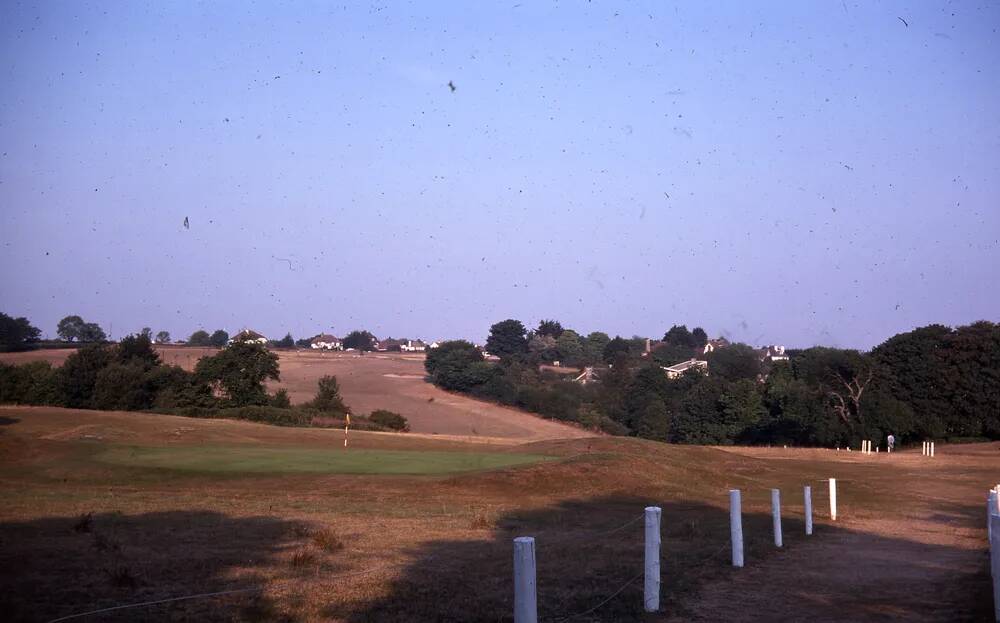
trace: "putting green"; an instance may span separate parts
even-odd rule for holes
[[[494,469],[543,461],[550,458],[543,455],[473,452],[361,450],[220,446],[175,446],[171,447],[116,447],[100,453],[97,458],[104,462],[133,467],[143,467],[205,472],[252,473],[324,473],[422,475],[444,474]]]

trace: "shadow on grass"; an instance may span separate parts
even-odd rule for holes
[[[4,416],[0,416],[0,426],[12,425],[19,422],[21,420],[14,418]]]
[[[840,620],[989,620],[992,605],[987,562],[982,553],[853,530],[817,519],[815,536],[805,537],[800,506],[786,500],[783,550],[774,549],[766,491],[744,491],[745,569],[731,569],[728,509],[694,502],[661,502],[636,496],[607,496],[471,518],[471,537],[426,542],[402,553],[409,562],[387,574],[359,575],[324,583],[325,577],[362,570],[340,563],[339,553],[308,564],[311,574],[295,569],[295,554],[310,537],[306,523],[267,517],[235,517],[213,512],[168,512],[133,515],[107,514],[0,523],[0,610],[5,621],[41,621],[110,606],[265,585],[266,591],[162,604],[86,617],[78,621],[290,621],[297,617],[351,621],[512,621],[512,538],[526,534],[536,538],[539,621],[608,621],[697,620],[705,621]],[[643,507],[662,506],[662,614],[642,613]],[[972,526],[980,507],[955,509]],[[397,549],[389,540],[386,553]]]
[[[746,568],[732,569],[728,509],[697,503],[666,503],[638,497],[619,496],[568,502],[538,510],[505,514],[496,518],[489,540],[434,541],[406,553],[414,560],[398,575],[382,598],[368,604],[361,610],[331,603],[324,616],[356,623],[375,621],[513,621],[512,539],[517,536],[536,537],[538,615],[540,621],[606,621],[697,620],[709,621],[834,620],[988,620],[992,612],[987,560],[969,566],[969,551],[870,534],[817,522],[814,536],[806,537],[800,507],[783,517],[784,549],[775,549],[770,512],[743,512]],[[643,613],[643,507],[650,505],[662,506],[662,577],[661,614]],[[942,573],[942,561],[962,560]]]
[[[103,608],[189,595],[255,587],[262,584],[261,569],[271,564],[288,543],[310,533],[305,524],[266,517],[232,517],[212,512],[186,512],[178,511],[131,515],[115,513],[49,518],[19,523],[0,523],[0,610],[5,621],[42,621]],[[252,620],[289,620],[279,614],[270,598],[258,591],[176,602],[81,617],[73,621]]]

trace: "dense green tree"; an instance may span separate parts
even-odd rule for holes
[[[301,348],[310,348],[313,341],[309,338],[302,338],[295,341],[295,345]]]
[[[93,344],[82,347],[68,357],[59,371],[58,380],[59,390],[66,406],[74,408],[93,408],[93,401],[94,389],[99,373],[115,359],[115,354],[110,347],[99,344]]]
[[[268,397],[264,387],[264,380],[280,380],[278,357],[263,346],[245,342],[235,342],[213,356],[202,358],[196,365],[195,372],[201,380],[209,383],[224,394],[232,406],[267,405]]]
[[[295,342],[290,333],[286,333],[286,336],[280,340],[274,343],[277,347],[286,348],[291,348],[295,346]]]
[[[140,331],[139,335],[143,336],[152,341],[152,339],[153,333],[151,328],[149,327],[145,327]]]
[[[62,340],[90,343],[107,341],[106,335],[102,329],[95,323],[89,323],[84,321],[80,316],[72,315],[64,318],[60,321],[57,327],[57,333]]]
[[[584,355],[584,346],[583,339],[574,330],[566,329],[559,336],[556,340],[555,348],[556,350],[556,357],[563,365],[572,366],[580,366],[587,365]]]
[[[654,350],[652,354],[653,358],[663,366],[670,366],[692,359],[696,353],[690,346],[667,344],[664,343]]]
[[[187,345],[203,347],[212,345],[211,339],[208,333],[203,330],[197,330],[191,334],[187,341]]]
[[[695,327],[691,332],[692,339],[694,348],[701,350],[707,343],[708,339],[707,334],[703,328],[699,327]]]
[[[227,331],[221,329],[217,329],[209,336],[207,345],[221,348],[226,346],[230,337]]]
[[[489,380],[486,369],[474,367],[473,364],[484,363],[482,353],[472,344],[463,340],[443,341],[438,348],[429,350],[424,365],[430,379],[434,384],[451,391],[467,391]],[[490,370],[496,366],[489,365]]]
[[[170,343],[171,339],[170,332],[163,330],[156,333],[155,342],[158,344],[166,344]]]
[[[29,344],[38,340],[41,333],[39,329],[31,325],[27,318],[23,317],[14,318],[4,313],[0,313],[0,349],[7,350],[16,350],[24,348]]]
[[[335,376],[331,375],[326,375],[319,379],[316,397],[309,404],[309,406],[328,413],[345,414],[349,411],[340,394],[339,384]]]
[[[725,428],[723,434],[729,439],[735,440],[745,438],[748,432],[758,429],[767,414],[757,383],[747,378],[728,383],[720,399],[719,404],[722,424]]]
[[[373,334],[365,330],[356,330],[349,333],[343,340],[343,347],[346,349],[353,349],[361,351],[374,351],[376,348],[377,340]]]
[[[558,321],[545,319],[540,321],[539,325],[535,332],[536,335],[547,336],[555,339],[561,336],[564,329]]]
[[[65,406],[60,389],[58,373],[48,362],[40,361],[35,361],[20,365],[9,365],[0,363],[0,403],[7,404],[19,404]]]
[[[126,336],[116,345],[112,349],[115,361],[122,364],[136,363],[146,369],[159,365],[161,361],[159,354],[155,351],[148,336],[144,334]]]
[[[835,415],[845,427],[855,435],[866,431],[865,414],[862,407],[862,400],[874,377],[874,363],[871,358],[855,350],[839,349],[823,347],[815,347],[799,352],[793,361],[793,367],[798,377],[817,388],[824,399],[829,412]],[[715,352],[730,351],[730,347]]]
[[[760,373],[760,358],[756,351],[751,347],[745,344],[736,343],[724,348],[718,348],[708,354],[707,359],[709,367],[709,375],[728,381],[734,381],[744,379],[752,380],[757,378]]]
[[[596,365],[604,361],[604,351],[611,339],[606,333],[600,332],[592,332],[586,336],[583,344],[584,348],[583,356],[584,360],[584,365]]]
[[[123,362],[116,359],[100,370],[96,375],[91,405],[94,409],[109,410],[143,410],[152,407],[155,397],[155,388],[148,381],[148,368],[139,360]]]
[[[77,315],[71,315],[63,318],[57,325],[57,334],[62,340],[71,342],[80,341],[81,331],[85,323],[83,319]]]
[[[662,341],[666,344],[673,346],[679,346],[691,349],[696,346],[696,341],[694,337],[685,325],[673,325],[665,334]]]
[[[603,362],[611,364],[621,356],[627,357],[631,355],[631,346],[628,340],[623,339],[618,335],[606,344],[602,354]]]
[[[508,319],[492,325],[486,344],[486,350],[491,354],[504,359],[521,356],[527,352],[528,346],[525,327],[519,320]]]
[[[528,342],[528,352],[531,356],[531,360],[537,363],[550,363],[558,359],[558,352],[556,346],[556,340],[553,336],[536,334],[531,336]]]
[[[648,400],[634,417],[636,435],[645,438],[660,441],[668,441],[670,434],[670,414],[664,401],[658,397]]]

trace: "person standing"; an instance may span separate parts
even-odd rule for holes
[[[889,434],[887,438],[887,443],[888,451],[891,453],[894,447],[895,439],[894,435],[890,434]]]

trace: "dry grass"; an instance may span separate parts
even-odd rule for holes
[[[969,620],[990,614],[989,584],[983,556],[982,495],[1000,467],[998,445],[941,448],[934,463],[908,453],[868,460],[835,452],[677,447],[627,439],[607,438],[541,442],[509,450],[562,456],[564,460],[505,470],[440,477],[408,477],[295,474],[206,474],[109,466],[93,459],[109,443],[323,446],[324,431],[278,429],[237,422],[186,420],[183,435],[173,435],[181,418],[61,410],[5,409],[2,414],[17,422],[0,427],[0,586],[0,609],[8,620],[46,620],[96,607],[243,587],[261,587],[261,593],[197,600],[113,614],[106,620],[509,621],[511,591],[510,542],[517,535],[537,538],[540,616],[547,621],[591,609],[642,568],[642,507],[653,503],[663,507],[664,607],[677,620],[829,620],[833,618],[933,621]],[[728,566],[727,488],[743,489],[748,567],[736,573]],[[653,620],[641,613],[641,581],[581,620]],[[469,446],[453,441],[370,434],[358,439],[371,447],[461,449]],[[777,553],[770,542],[769,487],[784,490],[785,549]],[[816,536],[807,539],[802,532],[801,485],[812,482],[817,512]],[[841,480],[841,517],[835,525],[826,518],[822,477]],[[90,532],[73,529],[86,516]]]
[[[543,419],[519,410],[445,392],[424,381],[423,355],[342,353],[290,350],[276,350],[281,368],[281,383],[270,383],[270,389],[286,388],[294,404],[314,399],[319,378],[326,375],[336,375],[345,400],[355,413],[367,414],[376,409],[385,409],[401,414],[408,419],[412,433],[506,438],[524,441],[593,436],[589,432],[562,423]],[[158,346],[157,350],[165,362],[192,370],[201,357],[216,353],[217,349],[192,347]],[[73,352],[72,348],[11,353],[0,353],[0,362],[19,363],[43,360],[58,366]]]
[[[328,553],[333,553],[344,549],[345,545],[341,538],[332,530],[328,528],[322,528],[314,532],[312,536],[312,543],[322,550]]]

